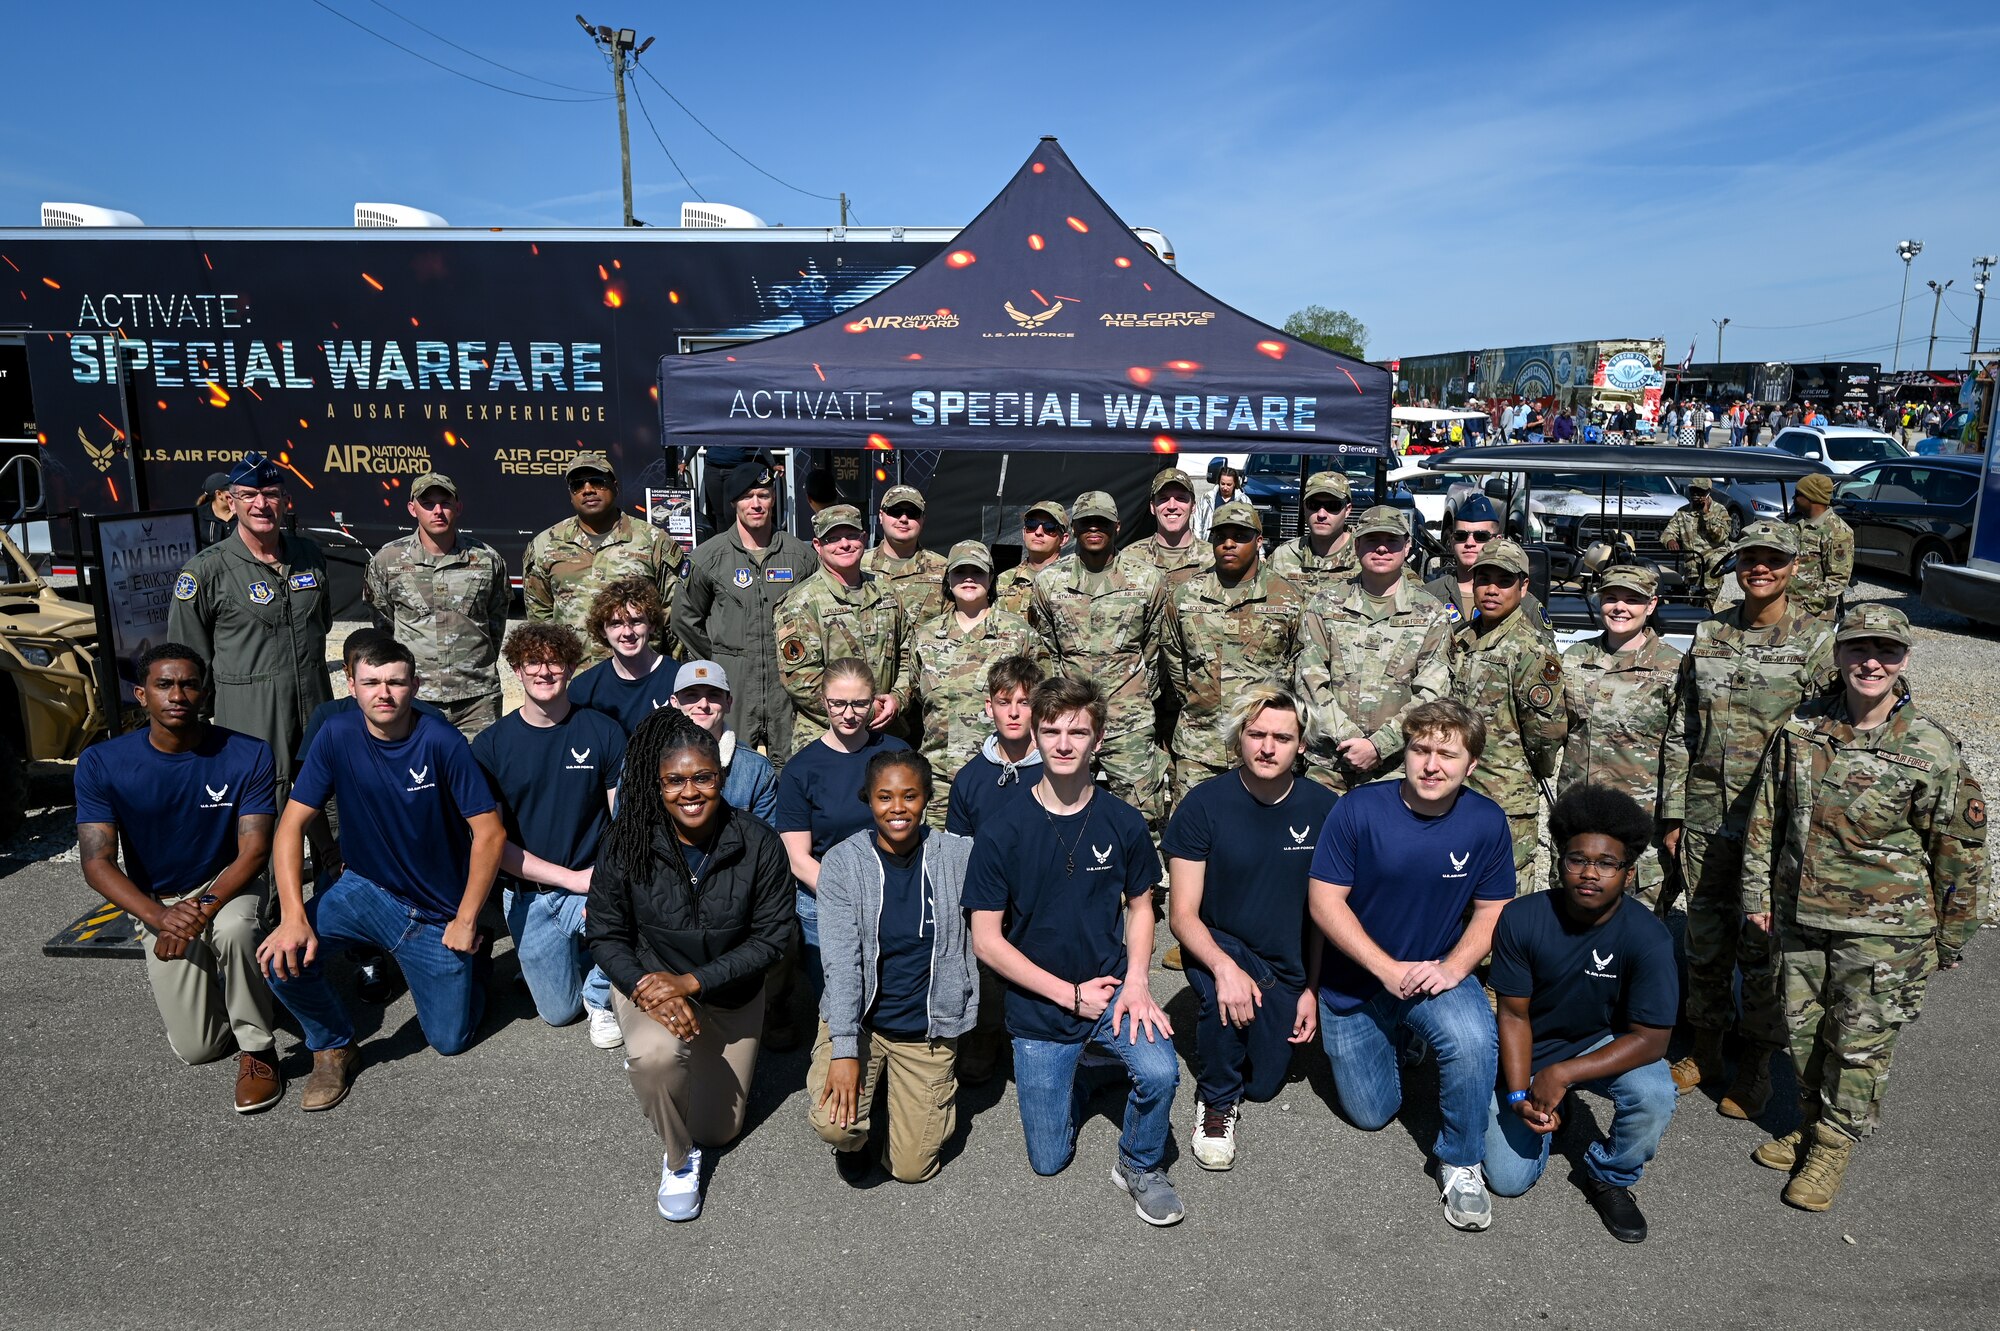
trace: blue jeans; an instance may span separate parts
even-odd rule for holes
[[[611,1006],[609,981],[601,969],[589,964],[589,954],[584,942],[586,896],[557,889],[508,889],[503,894],[505,919],[516,944],[516,953],[539,1016],[549,1025],[560,1027],[576,1020],[584,1006],[605,1010]]]
[[[315,1052],[349,1046],[354,1030],[344,1007],[324,973],[323,962],[327,949],[363,943],[393,955],[409,987],[426,1040],[441,1054],[453,1055],[468,1047],[483,1011],[484,991],[475,975],[476,956],[456,952],[443,945],[444,924],[432,922],[386,889],[350,870],[306,904],[307,919],[320,941],[320,955],[295,980],[269,974],[272,991],[300,1022],[308,1048]]]
[[[1439,1066],[1441,1127],[1432,1150],[1441,1163],[1464,1167],[1481,1162],[1497,1070],[1496,1022],[1478,981],[1469,976],[1446,994],[1403,999],[1381,990],[1356,1011],[1337,1016],[1321,1002],[1322,1037],[1343,1109],[1357,1125],[1372,1132],[1388,1124],[1402,1107],[1399,1044],[1413,1037],[1435,1053]]]
[[[1260,1102],[1271,1100],[1283,1086],[1292,1059],[1291,1035],[1301,991],[1284,986],[1269,966],[1236,937],[1211,928],[1211,938],[1262,989],[1262,1002],[1248,1028],[1233,1027],[1223,1020],[1213,975],[1190,959],[1184,975],[1200,1000],[1195,1042],[1200,1063],[1196,1089],[1201,1102],[1211,1110],[1228,1109],[1244,1099]]]
[[[1164,1160],[1170,1134],[1170,1112],[1180,1073],[1173,1045],[1165,1036],[1149,1041],[1142,1032],[1137,1044],[1130,1043],[1131,1022],[1127,1019],[1123,1038],[1111,1026],[1116,995],[1086,1040],[1072,1043],[1014,1037],[1014,1076],[1029,1161],[1036,1174],[1051,1175],[1062,1171],[1074,1157],[1076,1135],[1088,1095],[1078,1076],[1078,1064],[1087,1043],[1095,1043],[1119,1058],[1131,1080],[1119,1144],[1120,1160],[1130,1172],[1157,1169]]]
[[[1660,1059],[1611,1078],[1576,1083],[1574,1089],[1597,1092],[1612,1101],[1613,1113],[1609,1139],[1594,1141],[1585,1151],[1584,1168],[1592,1177],[1615,1186],[1630,1187],[1637,1183],[1647,1162],[1653,1159],[1679,1098],[1666,1062]],[[1504,1196],[1517,1196],[1529,1190],[1546,1169],[1552,1134],[1535,1133],[1514,1110],[1501,1104],[1496,1090],[1485,1145],[1485,1173],[1492,1192]],[[1592,1048],[1600,1048],[1614,1037],[1608,1036]]]
[[[816,1003],[824,988],[824,973],[817,926],[817,899],[815,894],[802,888],[797,888],[795,900],[796,913],[801,925],[800,963],[804,971],[809,988],[809,995]]]

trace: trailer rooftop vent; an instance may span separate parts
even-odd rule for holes
[[[124,211],[74,202],[46,202],[41,203],[41,226],[46,227],[143,227],[143,221],[135,215]]]
[[[683,229],[720,229],[765,228],[768,224],[760,217],[744,209],[727,204],[684,202],[681,207],[680,224]]]
[[[443,217],[435,213],[408,205],[376,202],[357,202],[354,206],[354,227],[361,228],[399,227],[443,228],[451,225]]]

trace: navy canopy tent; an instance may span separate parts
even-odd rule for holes
[[[943,252],[878,295],[827,321],[757,343],[662,359],[659,380],[664,445],[1176,454],[1191,450],[1388,455],[1392,376],[1382,369],[1292,338],[1216,301],[1154,256],[1085,181],[1053,139],[1044,139],[1001,194]]]

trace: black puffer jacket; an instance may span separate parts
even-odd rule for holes
[[[674,866],[667,828],[656,831],[649,878],[632,882],[606,858],[597,865],[588,896],[586,937],[597,963],[628,998],[643,975],[660,971],[694,975],[702,986],[696,1001],[724,1009],[740,1007],[755,997],[766,970],[779,960],[795,926],[794,888],[787,855],[778,835],[762,822],[725,806],[724,820],[696,888]]]

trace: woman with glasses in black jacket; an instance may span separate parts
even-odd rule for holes
[[[593,876],[587,907],[587,936],[597,962],[614,983],[613,1006],[626,1042],[626,1067],[635,1093],[666,1146],[657,1206],[669,1221],[693,1220],[700,1212],[702,1147],[724,1146],[740,1132],[759,1049],[765,1006],[765,972],[780,958],[794,925],[791,875],[784,845],[767,825],[728,806],[721,796],[723,772],[717,740],[676,708],[661,708],[637,728],[628,747],[618,810]]]

